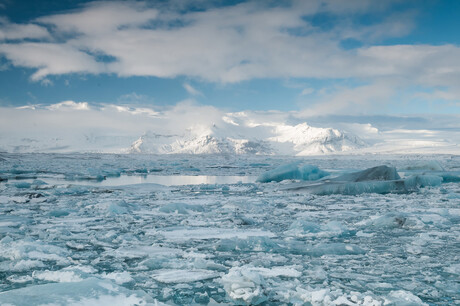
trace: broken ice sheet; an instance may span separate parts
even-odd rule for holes
[[[34,304],[123,304],[127,305],[164,303],[168,305],[218,304],[367,305],[424,305],[451,305],[459,302],[458,263],[460,229],[459,182],[443,180],[448,174],[453,176],[460,167],[460,159],[450,158],[438,160],[443,169],[433,165],[401,170],[410,163],[403,157],[373,157],[359,158],[343,156],[319,159],[300,160],[300,165],[314,165],[332,174],[315,182],[320,182],[381,165],[395,167],[403,180],[412,182],[417,187],[409,193],[376,193],[319,195],[281,190],[288,182],[250,183],[234,181],[216,184],[167,186],[147,183],[107,186],[102,183],[128,176],[155,175],[154,169],[161,169],[161,175],[191,175],[258,176],[279,166],[299,162],[298,158],[276,157],[226,157],[168,156],[64,155],[10,155],[0,166],[1,175],[9,180],[0,182],[0,304],[27,305]],[[101,174],[108,177],[101,182],[95,180],[67,181],[66,173],[88,178]],[[16,185],[13,176],[28,175],[22,181],[30,184]]]

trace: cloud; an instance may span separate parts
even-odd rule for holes
[[[301,94],[302,96],[306,95],[310,95],[310,94],[314,93],[315,90],[312,88],[306,88],[302,90]]]
[[[184,88],[190,95],[195,96],[203,96],[202,92],[199,91],[193,87],[188,83],[184,83],[183,86]]]
[[[93,36],[97,36],[102,33],[107,34],[111,34],[117,31],[122,27],[127,28],[137,28],[158,17],[158,10],[148,8],[145,3],[139,2],[108,2],[103,1],[99,2],[93,2],[86,5],[79,11],[37,18],[37,22],[54,26],[56,32],[63,32],[83,34]]]
[[[340,46],[340,41],[349,37],[374,40],[384,34],[397,35],[408,32],[408,15],[392,16],[382,22],[357,28],[350,21],[346,28],[341,23],[328,32],[321,31],[303,17],[327,11],[336,14],[350,14],[342,16],[347,21],[353,13],[367,12],[375,10],[384,10],[385,6],[373,4],[373,1],[347,1],[346,7],[334,1],[294,1],[291,5],[270,5],[257,2],[250,2],[229,6],[210,8],[200,11],[177,12],[173,10],[161,10],[149,7],[148,3],[138,2],[96,2],[85,5],[79,10],[63,14],[42,17],[35,21],[51,28],[53,36],[62,42],[30,43],[26,42],[4,43],[0,45],[0,50],[14,65],[38,69],[31,79],[38,80],[47,76],[71,73],[114,73],[120,76],[147,76],[166,77],[187,76],[214,82],[232,83],[257,78],[301,77],[326,78],[364,77],[378,75],[386,66],[371,70],[357,69],[355,65],[372,61],[371,54],[343,50]],[[390,23],[395,30],[387,31]],[[104,62],[103,57],[112,59]]]
[[[78,74],[108,74],[122,77],[149,76],[164,78],[186,77],[196,82],[236,83],[256,79],[301,79],[306,78],[330,80],[352,79],[367,85],[335,88],[332,92],[322,93],[321,88],[308,89],[312,85],[302,86],[301,96],[318,96],[303,106],[307,107],[303,114],[331,113],[335,111],[367,110],[390,99],[402,86],[442,87],[446,96],[453,96],[460,79],[460,47],[456,45],[392,45],[380,44],[383,39],[408,35],[415,27],[416,10],[410,9],[395,12],[392,7],[402,1],[351,0],[347,1],[321,0],[305,1],[293,1],[281,4],[253,1],[218,7],[217,2],[195,1],[185,3],[181,1],[161,2],[122,1],[116,2],[103,1],[88,3],[73,11],[42,17],[25,24],[13,24],[5,19],[0,20],[0,54],[15,66],[34,69],[31,81],[43,81],[53,75]],[[311,19],[322,14],[334,17],[330,27],[320,27]],[[185,90],[192,96],[199,96],[203,94],[188,83],[183,83]],[[346,39],[358,41],[358,47],[347,50],[341,46]],[[356,22],[362,16],[372,17],[369,23]]]
[[[10,43],[4,44],[0,44],[0,53],[3,53],[14,65],[24,67],[35,68],[38,70],[31,76],[31,80],[38,81],[50,75],[56,75],[72,73],[101,73],[106,71],[104,63],[97,62],[95,58],[86,53],[66,44],[48,43],[38,43],[24,42],[26,43],[14,44]]]
[[[51,35],[46,28],[35,24],[21,24],[11,23],[8,19],[0,17],[0,41],[7,40],[37,39],[50,39]]]
[[[385,81],[375,82],[370,84],[353,87],[340,87],[334,88],[329,91],[319,95],[314,100],[310,99],[303,104],[304,109],[296,115],[299,117],[311,117],[320,115],[341,114],[359,114],[361,115],[366,113],[377,105],[388,105],[388,103],[397,91],[398,87],[397,81]]]
[[[63,111],[74,110],[81,111],[85,111],[90,110],[90,108],[87,102],[76,102],[72,101],[68,100],[70,101],[65,101],[47,106],[46,109],[54,111],[58,110]]]
[[[155,101],[154,100],[153,98],[147,95],[141,94],[135,93],[137,92],[134,92],[120,96],[117,100],[117,102],[121,104],[132,105],[146,105],[151,104]]]

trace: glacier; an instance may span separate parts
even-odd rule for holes
[[[329,305],[454,305],[460,303],[459,266],[460,208],[459,157],[454,155],[411,156],[389,155],[302,157],[282,156],[198,155],[90,154],[26,154],[0,153],[0,305],[9,305]],[[290,169],[303,175],[260,183],[257,179],[277,169]],[[338,191],[348,184],[353,192],[301,192],[291,188],[312,184]],[[327,176],[311,177],[317,170],[329,172]],[[355,191],[373,189],[372,192],[359,193]],[[386,188],[387,193],[375,192]]]

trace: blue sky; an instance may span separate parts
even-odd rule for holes
[[[368,1],[364,0],[338,1],[325,0],[273,2],[261,1],[242,2],[194,1],[140,1],[21,1],[6,0],[0,2],[0,106],[46,105],[68,100],[79,102],[142,105],[160,108],[175,105],[181,101],[188,100],[230,111],[251,110],[297,111],[303,115],[444,114],[460,113],[460,81],[460,19],[456,15],[460,10],[460,1]]]

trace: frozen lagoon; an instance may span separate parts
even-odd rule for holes
[[[451,305],[460,303],[460,183],[453,181],[403,194],[317,195],[285,190],[291,181],[256,183],[255,178],[281,165],[297,162],[314,165],[336,176],[379,165],[395,166],[402,177],[421,172],[460,171],[460,156],[340,156],[305,159],[285,157],[113,155],[83,154],[0,154],[0,244],[0,304],[25,305],[49,304],[68,305],[88,305],[101,304],[124,305],[163,304],[172,305],[204,304],[373,305]]]

